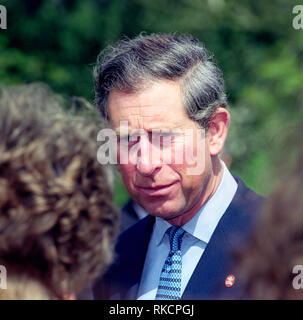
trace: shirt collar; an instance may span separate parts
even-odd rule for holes
[[[224,213],[230,204],[236,192],[238,186],[237,183],[231,174],[223,161],[220,162],[223,167],[223,174],[221,180],[217,189],[210,199],[204,204],[193,218],[184,225],[182,227],[187,233],[204,242],[208,243],[216,227]],[[156,217],[154,228],[155,244],[159,245],[163,239],[166,231],[171,225],[164,219]]]
[[[163,239],[166,232],[168,228],[172,226],[172,225],[165,220],[159,217],[156,217],[156,222],[155,220],[154,228],[155,242],[157,246],[160,245],[160,244]]]
[[[139,218],[140,219],[141,219],[147,216],[148,214],[143,207],[142,207],[135,202],[133,202],[133,208],[135,212]]]

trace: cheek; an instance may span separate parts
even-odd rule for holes
[[[170,166],[172,170],[178,174],[181,179],[182,192],[185,196],[187,198],[194,196],[198,194],[202,191],[204,186],[204,182],[206,178],[209,174],[210,169],[209,160],[208,162],[206,158],[203,163],[203,167],[198,168],[202,170],[194,170],[198,174],[188,174],[188,173],[193,171],[193,170],[192,171],[193,166],[187,163],[176,165],[178,164],[174,164]]]
[[[202,129],[194,130],[194,132],[191,128],[188,132],[186,132],[181,136],[176,137],[173,142],[171,146],[170,152],[168,149],[167,153],[172,152],[172,157],[173,163],[179,164],[183,164],[187,166],[192,166],[197,165],[197,160],[201,163],[205,163],[205,156],[207,153],[207,147],[206,140],[204,136],[204,132]]]
[[[203,193],[204,187],[204,186],[203,182],[205,177],[197,176],[192,176],[194,175],[188,176],[188,175],[184,177],[184,178],[182,186],[183,191],[182,189],[183,196],[187,204],[190,205],[194,203],[200,198],[202,193]]]

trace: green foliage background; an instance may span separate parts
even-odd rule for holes
[[[83,96],[93,101],[92,67],[100,50],[123,36],[132,37],[143,31],[148,33],[165,32],[190,33],[199,38],[215,56],[217,62],[224,72],[232,119],[227,148],[233,157],[232,172],[241,176],[247,184],[261,194],[267,194],[282,178],[283,174],[275,169],[280,158],[287,162],[292,157],[293,147],[283,143],[285,135],[293,130],[294,125],[302,121],[303,104],[303,29],[295,30],[292,25],[293,16],[292,8],[299,3],[295,0],[177,0],[5,0],[0,0],[0,4],[6,6],[8,14],[8,30],[0,30],[0,83],[6,85],[26,83],[36,81],[46,82],[54,90],[65,95]],[[116,202],[120,205],[127,200],[127,195],[118,179],[116,185]]]

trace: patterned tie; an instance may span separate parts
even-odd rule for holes
[[[166,259],[163,267],[161,272],[159,284],[155,300],[177,300],[181,298],[181,277],[182,265],[181,244],[183,236],[185,232],[181,227],[172,226],[167,231],[169,235],[170,243],[170,251]]]

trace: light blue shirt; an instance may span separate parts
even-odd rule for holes
[[[186,231],[183,238],[181,247],[182,255],[181,294],[182,295],[215,229],[218,223],[231,202],[236,192],[238,186],[235,180],[223,162],[221,161],[223,168],[223,174],[219,186],[211,198],[206,202],[192,219],[181,227]],[[157,216],[153,229],[148,248],[137,297],[138,300],[154,300],[156,295],[157,289],[162,268],[170,250],[169,237],[166,231],[172,225]]]

